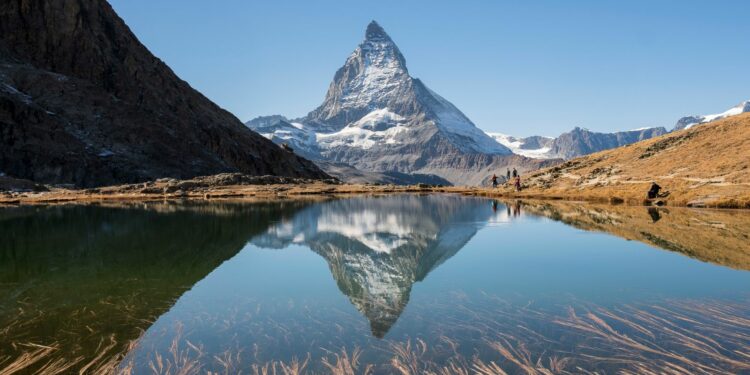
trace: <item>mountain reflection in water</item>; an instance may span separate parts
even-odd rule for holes
[[[532,299],[531,293],[515,284],[514,276],[527,285],[572,292],[577,271],[560,270],[558,253],[575,258],[583,255],[565,250],[567,245],[588,246],[572,236],[540,240],[553,234],[536,231],[554,229],[558,233],[580,234],[555,222],[587,231],[608,233],[704,261],[741,270],[750,270],[750,214],[744,212],[596,205],[560,202],[502,201],[447,195],[403,195],[318,201],[287,201],[252,203],[152,204],[115,207],[75,206],[19,208],[0,210],[0,371],[23,363],[22,372],[118,371],[169,373],[185,367],[198,371],[259,372],[257,364],[280,364],[295,357],[315,372],[337,368],[359,348],[367,349],[359,361],[373,364],[375,373],[393,373],[410,359],[422,363],[412,373],[437,371],[447,365],[459,369],[525,368],[546,357],[542,369],[557,373],[574,365],[606,372],[627,368],[636,372],[676,366],[708,372],[720,369],[732,372],[750,370],[743,360],[750,337],[749,305],[741,299],[731,303],[699,300],[641,307],[631,304],[610,309],[560,294],[561,310]],[[682,269],[708,277],[732,272],[708,265],[698,269],[692,264]],[[743,287],[722,280],[748,280],[744,275],[732,274],[721,280],[708,280],[732,293]],[[584,280],[584,285],[616,281],[603,271],[602,280]],[[602,235],[604,244],[634,247]],[[552,285],[562,277],[571,277],[570,285]],[[629,259],[650,255],[639,252],[625,252]],[[539,252],[539,243],[559,252]],[[498,232],[482,230],[499,224]],[[656,282],[670,279],[657,273]]]
[[[252,238],[251,243],[262,248],[283,248],[292,243],[307,246],[326,260],[339,288],[370,322],[373,335],[382,339],[406,307],[413,284],[424,279],[427,274],[458,252],[494,214],[487,209],[487,201],[471,198],[446,199],[440,196],[405,196],[400,199],[362,198],[341,200],[306,208],[290,219],[271,227],[266,234]]]

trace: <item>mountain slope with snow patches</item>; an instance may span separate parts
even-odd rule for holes
[[[694,126],[741,114],[746,112],[750,112],[750,99],[737,105],[722,113],[709,115],[699,115],[687,116],[680,119],[674,127],[673,131],[688,129]]]

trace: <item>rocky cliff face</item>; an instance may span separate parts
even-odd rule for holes
[[[284,150],[244,127],[236,118],[210,101],[177,77],[166,65],[147,51],[105,0],[9,0],[0,3],[0,171],[12,176],[47,183],[60,183],[89,186],[142,181],[162,177],[184,178],[223,172],[238,171],[250,174],[270,174],[300,177],[325,177],[324,173],[311,163]]]
[[[404,56],[390,37],[377,23],[373,22],[367,27],[365,38],[336,73],[323,103],[304,118],[288,121],[288,125],[263,135],[277,142],[293,142],[310,152],[311,157],[331,162],[344,163],[366,172],[395,172],[413,174],[434,174],[455,184],[478,184],[494,171],[510,166],[523,170],[539,168],[552,162],[534,160],[513,155],[508,148],[498,143],[478,128],[455,106],[430,89],[421,81],[410,76]],[[261,131],[252,120],[247,126]]]

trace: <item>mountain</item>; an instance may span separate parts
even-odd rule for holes
[[[499,133],[487,133],[499,143],[507,147],[517,154],[533,158],[556,158],[569,159],[605,150],[619,147],[655,137],[669,133],[664,127],[643,128],[630,131],[607,133],[598,133],[577,127],[570,132],[564,133],[556,138],[536,136],[524,138],[515,137]],[[709,115],[696,115],[683,117],[677,123],[672,131],[687,129],[697,125],[706,123],[745,113],[750,111],[750,100],[739,104],[722,113]]]
[[[290,121],[276,117],[276,127],[269,127],[264,119],[249,121],[246,125],[278,143],[287,143],[298,148],[300,154],[319,160],[323,160],[347,164],[366,172],[393,172],[436,175],[455,184],[478,184],[494,171],[510,166],[524,170],[537,168],[551,162],[535,160],[512,154],[511,150],[495,141],[478,128],[454,105],[430,89],[420,80],[410,76],[405,59],[397,46],[380,25],[373,21],[367,27],[364,40],[347,59],[344,65],[336,73],[322,104],[303,118]]]
[[[433,270],[457,253],[494,214],[485,200],[466,197],[403,196],[396,198],[357,198],[333,201],[309,207],[290,219],[282,221],[250,241],[255,246],[271,249],[282,249],[292,244],[307,246],[325,259],[339,288],[369,321],[373,335],[381,339],[396,322],[408,303],[413,284],[424,279]]]
[[[650,128],[611,133],[599,133],[576,127],[570,132],[564,133],[556,138],[552,143],[549,151],[553,156],[568,159],[630,144],[667,133],[666,129],[661,127],[657,128]]]
[[[163,177],[185,178],[233,171],[256,175],[268,174],[315,178],[327,176],[313,164],[280,148],[247,128],[236,118],[213,103],[176,76],[170,68],[145,48],[105,0],[7,0],[0,3],[0,171],[11,176],[45,183],[68,184],[84,187],[145,181]]]
[[[532,158],[546,159],[551,157],[550,150],[550,146],[555,139],[550,137],[538,136],[532,136],[524,138],[511,136],[501,133],[486,133],[491,137],[501,144],[510,149],[513,153]]]
[[[674,131],[691,128],[693,126],[729,117],[738,115],[742,113],[750,112],[750,99],[737,105],[722,113],[709,115],[696,115],[683,117],[677,122],[673,130]]]
[[[498,142],[510,148],[513,152],[527,157],[548,159],[549,158],[557,158],[568,159],[626,145],[665,134],[667,130],[663,127],[645,128],[635,130],[609,133],[600,133],[577,127],[571,131],[562,134],[556,138],[533,136],[525,138],[518,138],[498,133],[487,133]]]
[[[667,203],[677,205],[735,207],[750,208],[750,112],[718,120],[709,125],[693,127],[622,147],[574,159],[555,167],[535,172],[527,176],[525,194],[536,196],[549,195],[559,197],[623,200],[642,203],[652,180],[670,192]]]

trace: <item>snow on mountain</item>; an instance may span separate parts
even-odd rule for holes
[[[680,119],[674,127],[673,131],[685,129],[688,129],[696,125],[702,124],[729,117],[741,114],[741,113],[750,112],[750,99],[737,105],[724,112],[718,114],[686,116]]]
[[[244,124],[264,137],[278,144],[286,144],[294,149],[295,152],[309,159],[316,159],[319,155],[317,140],[317,134],[303,124],[296,122],[291,122],[283,116],[278,115],[258,117]]]
[[[474,143],[474,150],[481,153],[494,154],[508,154],[509,148],[500,145],[485,133],[474,125],[466,116],[451,103],[427,87],[428,92],[436,102],[438,104],[430,106],[437,119],[436,124],[443,132],[470,140]],[[461,144],[461,139],[457,139],[457,143]]]
[[[555,138],[538,136],[537,137],[544,140],[542,148],[538,142],[535,148],[529,148],[528,143],[526,138],[518,138],[500,133],[486,133],[496,141],[506,147],[512,150],[513,153],[532,158],[539,158],[543,159],[554,158],[549,152],[551,148],[549,145]]]
[[[330,149],[338,147],[346,147],[357,148],[367,150],[378,145],[394,145],[400,143],[398,136],[403,133],[408,131],[404,117],[398,115],[385,108],[376,110],[366,115],[359,120],[348,125],[339,131],[332,133],[317,133],[316,138],[319,146],[324,149]]]
[[[519,138],[499,133],[487,133],[499,143],[511,149],[514,153],[533,158],[544,159],[557,158],[568,159],[622,146],[668,133],[664,127],[644,128],[628,131],[609,133],[600,133],[577,127],[571,131],[564,133],[555,138],[536,136]]]
[[[494,169],[511,166],[524,170],[539,168],[543,162],[514,155],[511,150],[482,131],[464,114],[447,100],[430,89],[420,80],[410,76],[404,56],[382,27],[374,21],[368,25],[364,39],[335,74],[322,104],[303,118],[292,120],[275,118],[273,127],[258,119],[248,122],[248,126],[278,143],[289,143],[304,150],[303,156],[317,160],[322,165],[348,165],[362,171],[377,173],[402,173],[410,175],[434,175],[456,184],[477,184]]]
[[[514,153],[532,158],[559,158],[568,159],[629,144],[668,133],[664,127],[643,127],[628,131],[608,133],[599,133],[576,127],[571,131],[560,135],[556,138],[542,137],[537,136],[525,138],[519,138],[500,133],[487,133],[497,142],[511,149]],[[697,115],[684,117],[679,120],[672,131],[688,129],[694,126],[741,114],[750,111],[750,100],[741,103],[721,113],[708,115]]]

